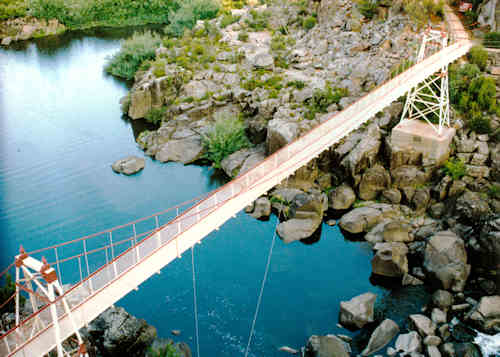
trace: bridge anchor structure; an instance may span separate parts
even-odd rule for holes
[[[449,83],[448,78],[448,63],[446,63],[434,74],[424,79],[408,92],[402,114],[400,123],[392,130],[391,143],[396,150],[411,150],[422,154],[423,165],[438,165],[442,163],[448,158],[450,145],[456,130],[450,127]],[[440,30],[434,30],[429,28],[423,32],[422,41],[417,56],[417,64],[433,53],[437,53],[448,46],[448,33]]]

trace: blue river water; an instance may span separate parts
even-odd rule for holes
[[[147,158],[145,170],[135,176],[127,177],[113,173],[109,166],[116,160],[129,155],[144,156],[133,138],[142,125],[138,122],[133,125],[121,116],[119,100],[128,90],[128,85],[105,74],[102,69],[106,59],[120,48],[120,39],[128,33],[102,33],[98,31],[43,39],[0,50],[0,264],[2,268],[11,263],[21,244],[31,250],[83,236],[151,214],[215,189],[222,182],[210,167],[186,166],[174,163],[162,164]],[[251,356],[279,356],[278,348],[283,345],[299,348],[311,334],[347,333],[336,326],[340,301],[368,291],[384,294],[382,289],[369,282],[371,250],[367,244],[345,240],[337,227],[323,225],[319,242],[308,245],[298,242],[286,245],[278,238],[273,254],[268,278],[251,348]],[[274,216],[267,222],[258,221],[241,212],[195,248],[201,356],[241,356],[246,345],[276,221]],[[117,303],[134,315],[155,326],[160,337],[169,337],[172,329],[181,330],[181,335],[173,339],[187,341],[194,352],[194,320],[190,252],[181,257]]]

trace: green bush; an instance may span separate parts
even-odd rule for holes
[[[233,16],[231,12],[230,12],[223,15],[220,22],[220,27],[223,28],[224,28],[240,20],[241,16]]]
[[[146,31],[142,33],[134,33],[134,35],[123,43],[120,51],[109,58],[105,66],[105,70],[112,75],[130,80],[133,79],[135,74],[143,61],[155,59],[155,49],[160,45],[161,41],[159,36],[149,31]]]
[[[495,183],[491,185],[488,191],[488,194],[491,198],[496,199],[500,199],[500,185]]]
[[[13,18],[22,17],[26,15],[27,10],[27,6],[25,0],[3,0],[0,3],[0,20],[10,19]]]
[[[168,19],[170,23],[166,28],[166,32],[171,35],[179,37],[183,34],[185,29],[192,29],[198,20],[207,20],[216,17],[221,8],[220,3],[216,0],[183,0],[180,4],[179,8],[177,11],[170,13]]]
[[[293,87],[297,89],[303,89],[305,86],[306,85],[305,82],[299,80],[296,80],[288,82],[286,86],[289,87]]]
[[[257,11],[253,9],[251,10],[250,11],[251,19],[246,19],[245,21],[249,28],[254,31],[262,31],[268,28],[268,22],[271,15],[272,14],[268,11]]]
[[[317,113],[326,113],[327,109],[330,105],[339,103],[340,99],[348,95],[347,89],[343,88],[333,88],[328,86],[323,90],[317,89],[307,103],[307,108],[308,110],[305,114],[305,118],[310,120],[314,119]]]
[[[454,180],[458,180],[465,176],[467,172],[466,171],[466,167],[464,162],[458,159],[450,159],[445,162],[445,163],[442,169],[442,170],[444,174],[449,176]]]
[[[311,29],[316,25],[317,21],[315,17],[311,16],[308,17],[303,19],[302,23],[302,27],[306,30],[310,30]]]
[[[449,68],[449,89],[450,101],[454,104],[458,104],[463,93],[467,91],[471,81],[479,75],[480,71],[477,65],[468,63],[460,67],[456,65],[451,65]]]
[[[245,31],[240,31],[238,35],[238,40],[243,42],[247,42],[249,38],[249,36],[247,32]]]
[[[220,114],[216,119],[215,123],[202,138],[202,140],[205,151],[204,157],[213,163],[214,168],[220,168],[222,160],[231,154],[241,149],[250,147],[250,142],[245,133],[245,127],[242,121],[233,117],[229,114]]]
[[[358,8],[362,15],[368,19],[372,19],[376,13],[377,11],[378,6],[376,1],[374,0],[358,0],[357,3]]]
[[[486,34],[485,35],[483,43],[484,47],[500,48],[500,32],[490,32]]]
[[[6,274],[5,279],[5,284],[0,287],[0,305],[4,303],[15,293],[16,289],[15,283],[12,279],[11,274]],[[3,307],[0,311],[0,316],[6,312],[15,312],[15,299],[13,299]],[[21,306],[24,304],[25,298],[20,294],[20,302]]]
[[[478,66],[481,71],[483,71],[486,67],[487,63],[488,55],[487,51],[481,46],[475,46],[470,49],[470,50],[467,56],[469,60],[470,63],[475,64]]]
[[[30,14],[37,18],[50,19],[56,18],[60,22],[70,28],[77,28],[100,25],[129,25],[151,23],[167,23],[168,14],[178,6],[175,0],[141,0],[143,1],[130,0],[30,0]]]
[[[154,349],[150,348],[147,354],[147,357],[181,357],[181,354],[180,354],[172,343],[171,343],[163,347],[161,347],[157,349]]]
[[[467,126],[472,130],[478,134],[490,134],[492,131],[490,118],[487,117],[480,114],[476,114],[469,118],[467,122]]]
[[[162,121],[164,117],[166,112],[166,108],[165,107],[161,107],[159,108],[153,108],[147,113],[145,117],[146,121],[147,121],[153,124],[160,124]]]

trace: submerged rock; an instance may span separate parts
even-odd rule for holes
[[[145,166],[145,159],[134,156],[129,156],[125,158],[118,160],[112,164],[112,170],[117,173],[122,173],[126,175],[131,175],[136,173],[142,170]]]

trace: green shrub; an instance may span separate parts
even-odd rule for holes
[[[181,355],[177,350],[172,343],[171,343],[163,347],[161,347],[157,349],[154,349],[150,348],[147,354],[147,357],[181,357]]]
[[[363,16],[369,19],[373,18],[377,11],[377,6],[378,8],[377,2],[374,0],[357,0],[357,5],[359,10]]]
[[[485,33],[484,41],[483,39],[483,44],[485,47],[500,48],[500,32],[490,32],[486,34]]]
[[[471,81],[479,75],[480,71],[477,65],[468,63],[460,67],[456,65],[451,65],[449,68],[449,89],[450,101],[454,104],[458,104],[461,98],[462,94],[468,90]]]
[[[466,167],[464,162],[458,159],[450,159],[445,162],[445,163],[442,169],[442,170],[444,174],[449,176],[454,180],[458,180],[465,176],[467,172],[466,171]]]
[[[213,163],[214,168],[220,168],[222,160],[231,154],[241,149],[250,147],[250,143],[245,133],[245,127],[242,121],[226,113],[217,116],[214,124],[202,138],[202,140],[205,151],[204,157]]]
[[[257,11],[253,9],[251,10],[250,11],[251,19],[246,19],[245,21],[249,28],[254,31],[262,31],[268,28],[268,22],[271,15],[271,14],[268,10],[262,11]]]
[[[6,274],[5,279],[5,284],[0,287],[0,305],[4,303],[15,293],[16,289],[15,283],[12,279],[10,274]],[[3,307],[0,311],[0,315],[6,312],[15,312],[15,299],[13,299]],[[20,302],[21,306],[24,304],[25,298],[20,294]]]
[[[299,80],[296,80],[288,82],[286,86],[289,87],[293,87],[297,89],[303,89],[305,86],[306,85],[305,82]]]
[[[198,20],[204,20],[214,18],[218,13],[221,7],[217,0],[183,0],[180,4],[179,9],[169,15],[168,19],[170,23],[166,29],[167,33],[173,36],[181,36],[184,32],[185,29],[192,29]]]
[[[100,25],[109,25],[113,26],[132,25],[151,23],[167,23],[168,14],[178,6],[175,0],[144,0],[140,2],[132,0],[30,0],[30,14],[37,18],[50,19],[56,18],[60,22],[72,29],[77,28]]]
[[[467,11],[465,14],[465,25],[469,27],[475,27],[477,23],[478,17],[478,13],[474,11]]]
[[[491,198],[496,199],[500,199],[500,185],[495,183],[491,185],[488,191],[488,194]]]
[[[249,36],[247,32],[245,31],[240,31],[238,35],[238,40],[243,42],[247,42],[249,38]]]
[[[271,39],[271,49],[274,51],[281,51],[286,50],[289,46],[293,46],[295,44],[295,40],[293,37],[285,36],[278,32],[276,32]]]
[[[22,17],[26,15],[27,10],[27,6],[25,0],[3,0],[0,4],[0,20],[4,20],[14,18]]]
[[[162,107],[158,108],[153,108],[146,114],[145,119],[149,122],[153,124],[160,124],[162,121],[164,117],[166,112],[166,108],[165,107]]]
[[[163,59],[155,61],[152,65],[153,65],[153,73],[157,78],[165,76],[166,72],[165,73],[166,60]],[[142,69],[142,64],[141,67]]]
[[[475,46],[470,49],[470,50],[467,56],[469,60],[472,64],[476,64],[482,72],[486,67],[487,63],[488,55],[487,51],[481,46]]]
[[[486,116],[480,115],[482,114],[478,114],[471,117],[467,120],[467,126],[472,130],[478,134],[490,134],[492,131],[490,118]]]
[[[220,22],[220,27],[223,28],[224,28],[240,20],[241,16],[233,16],[231,12],[230,12],[223,15]]]
[[[328,86],[323,90],[317,89],[307,103],[307,108],[308,110],[305,114],[305,118],[310,120],[314,119],[317,113],[326,113],[327,109],[330,105],[339,103],[340,99],[348,95],[347,89],[343,88],[333,88]]]
[[[303,19],[302,23],[302,27],[307,31],[311,29],[316,25],[317,21],[315,17],[311,16],[308,17]]]
[[[141,33],[134,33],[134,35],[123,43],[120,51],[109,58],[105,66],[105,70],[112,75],[130,80],[134,78],[134,76],[142,62],[146,60],[152,60],[155,56],[155,49],[160,45],[161,41],[159,36],[149,31]]]

